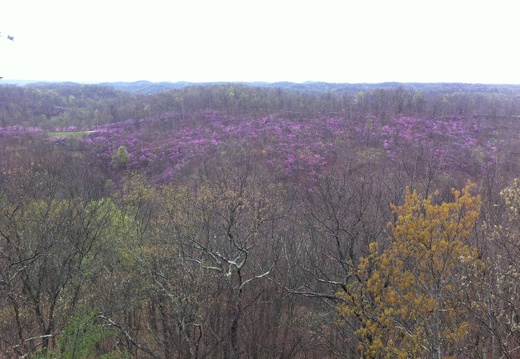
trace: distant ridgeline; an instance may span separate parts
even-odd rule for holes
[[[33,87],[53,87],[59,85],[73,85],[92,84],[110,87],[121,91],[139,94],[153,94],[166,91],[180,89],[185,87],[239,84],[251,87],[279,89],[300,92],[321,93],[325,92],[338,93],[349,93],[366,92],[376,90],[389,90],[401,88],[410,91],[420,91],[426,93],[455,93],[459,92],[472,93],[498,93],[509,94],[520,93],[520,85],[506,84],[481,84],[459,83],[402,83],[396,82],[374,83],[333,83],[308,81],[303,83],[285,82],[208,82],[204,83],[180,81],[178,82],[157,82],[145,81],[123,82],[84,83],[66,82],[46,82],[26,80],[4,80],[1,84],[8,84]]]

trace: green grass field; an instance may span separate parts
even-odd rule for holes
[[[88,131],[78,131],[74,132],[49,132],[49,136],[52,137],[56,137],[75,138],[84,136],[87,132]]]

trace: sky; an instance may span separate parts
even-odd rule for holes
[[[7,0],[0,3],[0,74],[4,79],[91,82],[147,80],[151,81],[230,82],[263,81],[267,82],[288,81],[294,82],[319,81],[342,83],[416,82],[447,82],[520,84],[520,21],[518,17],[518,0],[356,0],[135,0]],[[14,41],[7,40],[7,35],[14,36]]]

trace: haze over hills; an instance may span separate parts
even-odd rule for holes
[[[120,82],[83,83],[71,82],[63,82],[20,80],[1,80],[0,85],[15,85],[31,87],[44,87],[54,84],[64,84],[68,85],[83,84],[93,84],[110,87],[125,92],[139,94],[153,94],[166,91],[184,88],[190,86],[199,86],[222,85],[235,83],[246,85],[251,87],[268,88],[277,88],[291,91],[310,92],[318,93],[323,92],[340,93],[344,92],[349,93],[379,89],[393,89],[401,87],[408,90],[430,92],[448,93],[463,92],[502,93],[513,93],[520,92],[520,85],[508,84],[489,84],[467,83],[428,83],[408,82],[404,83],[398,82],[372,83],[338,83],[316,82],[310,81],[299,83],[285,81],[279,82],[189,82],[184,81],[174,82],[156,82],[146,81]]]

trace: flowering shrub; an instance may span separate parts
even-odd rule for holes
[[[340,117],[321,117],[304,120],[273,115],[262,117],[237,117],[207,111],[188,115],[182,115],[170,112],[156,118],[133,119],[98,127],[83,139],[98,160],[114,167],[113,155],[122,147],[126,149],[128,157],[125,168],[132,170],[142,169],[159,181],[167,181],[188,171],[201,161],[218,153],[232,153],[238,149],[259,160],[280,176],[301,176],[312,178],[318,175],[329,165],[331,160],[344,153],[346,148],[353,148],[360,161],[386,160],[392,162],[405,161],[412,155],[430,163],[434,169],[444,172],[460,170],[475,174],[493,163],[499,142],[487,136],[485,140],[481,133],[485,130],[476,120],[455,117],[441,120],[404,117],[383,121],[373,117],[351,123]],[[366,156],[371,152],[378,156]]]
[[[501,141],[490,135],[491,131],[475,119],[458,117],[439,119],[425,119],[414,117],[402,117],[386,120],[371,116],[357,121],[349,121],[341,117],[320,117],[305,119],[275,115],[261,117],[231,116],[208,110],[188,115],[165,111],[161,116],[133,119],[101,126],[86,132],[78,140],[85,144],[92,158],[114,171],[131,170],[142,170],[159,182],[169,181],[188,173],[201,162],[217,154],[229,155],[241,153],[267,166],[274,175],[314,179],[338,158],[346,155],[356,158],[359,163],[377,162],[382,163],[397,163],[407,161],[422,161],[441,173],[460,171],[476,176],[493,164]],[[12,126],[0,129],[0,135],[29,134],[43,134],[41,129]],[[61,129],[65,131],[76,131],[74,126]],[[120,160],[124,149],[124,166]],[[57,143],[65,140],[56,138]]]

